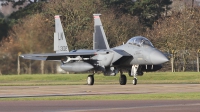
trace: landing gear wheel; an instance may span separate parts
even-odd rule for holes
[[[127,80],[126,75],[121,75],[119,79],[120,86],[121,85],[126,85]]]
[[[93,85],[94,83],[94,76],[92,75],[88,75],[87,82],[88,85]]]
[[[137,83],[137,78],[134,78],[133,81],[133,85],[136,85]]]

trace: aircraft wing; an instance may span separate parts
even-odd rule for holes
[[[48,57],[43,57],[31,56],[25,56],[21,55],[20,57],[25,58],[23,59],[36,60],[46,60],[47,58]]]
[[[93,51],[89,52],[75,52],[61,53],[52,53],[38,54],[23,54],[19,56],[25,59],[38,60],[60,60],[64,57],[68,56],[71,57],[76,56],[80,56],[84,58],[88,58],[92,56],[96,55],[96,52]]]

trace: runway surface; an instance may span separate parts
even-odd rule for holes
[[[134,112],[132,111],[141,112],[179,112],[177,111],[186,112],[200,112],[200,100],[149,100],[133,101],[135,100],[127,101],[123,100],[121,101],[0,101],[0,112],[14,112],[12,111],[19,112],[69,112],[103,112],[101,111],[108,112],[106,111],[113,112],[123,112],[121,111],[130,112]],[[0,98],[25,97],[51,96],[65,96],[88,95],[111,94],[143,94],[166,93],[175,93],[200,92],[200,84],[139,84],[135,86],[133,85],[126,85],[122,86],[118,85],[95,85],[91,86],[83,85],[76,85],[54,86],[0,86]]]
[[[158,101],[160,100],[154,101],[147,101],[142,100],[144,101],[18,101],[0,102],[0,111],[3,112],[123,112],[121,111],[128,112],[178,112],[199,112],[200,110],[200,101],[194,101],[190,100],[184,101],[186,100],[180,101],[182,100],[176,101]]]
[[[82,95],[86,95],[113,94],[142,94],[161,93],[180,93],[185,92],[183,93],[192,92],[200,92],[200,84],[143,84],[133,85],[129,84],[131,85],[95,85],[91,86],[85,85],[74,85],[54,86],[0,86],[0,98],[15,97],[22,97],[41,96],[63,96]]]

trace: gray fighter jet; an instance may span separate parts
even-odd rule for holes
[[[100,14],[93,14],[94,20],[93,46],[93,50],[82,49],[69,51],[66,41],[59,15],[55,15],[55,22],[54,45],[54,50],[57,53],[35,54],[22,54],[21,57],[25,59],[38,60],[47,60],[60,61],[61,63],[60,67],[65,71],[74,72],[81,72],[92,71],[92,75],[88,75],[87,82],[88,85],[94,85],[94,74],[98,71],[102,71],[105,76],[115,76],[120,71],[120,76],[119,81],[120,85],[126,85],[127,80],[126,75],[124,75],[122,71],[124,70],[128,71],[129,76],[133,77],[133,85],[137,85],[137,80],[136,76],[142,76],[144,71],[149,72],[158,70],[162,68],[161,64],[167,62],[168,58],[160,51],[154,47],[150,41],[146,38],[141,36],[132,37],[126,44],[112,48],[110,48],[108,43],[106,37],[100,18]]]

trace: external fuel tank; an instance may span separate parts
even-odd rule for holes
[[[90,64],[86,62],[80,61],[78,62],[66,63],[61,65],[61,69],[66,70],[64,71],[75,72],[84,72],[90,70],[94,68],[93,65]]]

